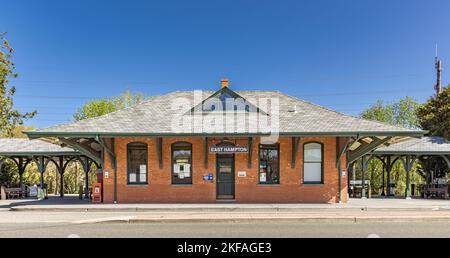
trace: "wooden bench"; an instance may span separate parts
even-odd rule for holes
[[[430,184],[428,185],[422,185],[421,189],[422,191],[422,197],[427,199],[434,198],[445,199],[449,199],[449,185],[445,184]]]
[[[367,191],[367,193],[366,197],[371,198],[371,187],[370,180],[365,180],[365,189],[363,189],[363,184],[362,180],[351,180],[350,183],[350,189],[352,192],[352,197],[355,198],[357,197],[357,194],[359,194],[359,196],[362,196],[362,191]]]
[[[7,200],[8,199],[16,199],[23,198],[27,197],[27,192],[26,187],[24,188],[5,188],[5,192]]]

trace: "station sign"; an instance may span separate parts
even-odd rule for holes
[[[244,146],[214,146],[210,147],[210,152],[213,153],[231,154],[236,153],[247,153],[248,151],[248,147]]]

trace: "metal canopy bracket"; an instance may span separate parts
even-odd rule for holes
[[[64,174],[66,169],[68,165],[71,161],[76,160],[76,157],[70,157],[70,158],[63,156],[58,156],[56,157],[48,158],[46,163],[50,162],[54,163],[60,175],[60,197],[64,197]],[[57,158],[57,160],[53,159],[56,158]]]
[[[38,157],[32,157],[33,161],[36,163],[38,171],[40,172],[40,184],[42,188],[44,184],[44,177],[43,175],[46,169],[48,164],[50,161],[50,159],[48,159],[46,160],[44,156],[40,156]]]
[[[13,161],[16,165],[18,170],[19,176],[20,185],[22,188],[23,182],[23,175],[25,171],[27,166],[29,165],[32,160],[33,159],[21,157],[9,157],[9,159]],[[1,165],[0,167],[1,169]]]
[[[76,149],[86,156],[90,157],[90,158],[99,163],[102,163],[102,159],[100,154],[97,152],[93,150],[87,145],[76,142],[78,141],[62,138],[58,138],[59,141],[75,149]]]
[[[441,155],[442,157],[446,162],[450,170],[450,156],[448,157],[444,156],[446,155]]]
[[[296,164],[297,155],[299,147],[300,139],[300,137],[292,137],[292,160],[291,167],[294,168],[295,168]]]
[[[98,136],[96,136],[96,139],[99,144],[105,149],[108,154],[110,162],[110,164],[113,170],[116,170],[117,165],[116,158],[114,150],[115,150],[115,139],[113,138],[110,139],[110,145],[112,146],[108,146],[107,142],[104,141],[104,139]]]
[[[349,159],[348,163],[351,163],[357,160],[363,156],[389,141],[392,137],[386,137],[382,139],[381,139],[377,137],[370,137],[372,138],[372,142],[367,144],[363,144],[355,150],[349,153]]]

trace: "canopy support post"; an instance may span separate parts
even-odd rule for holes
[[[366,199],[366,189],[365,191],[366,185],[365,174],[368,168],[371,158],[371,156],[366,155],[368,156],[364,156],[361,158],[361,162],[362,180],[362,186],[361,197],[362,199]],[[370,196],[370,193],[369,194]]]
[[[406,171],[406,181],[405,198],[407,199],[411,199],[411,195],[410,180],[410,176],[413,166],[415,159],[410,156],[406,156],[406,157],[401,159],[403,163],[405,171]]]
[[[81,157],[80,160],[82,164],[83,170],[85,174],[85,194],[84,198],[87,199],[89,199],[89,173],[91,169],[92,161],[87,157]]]

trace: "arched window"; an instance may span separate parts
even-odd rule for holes
[[[323,145],[320,143],[313,142],[309,143],[304,143],[304,156],[303,182],[306,184],[323,184],[324,180],[323,179]]]
[[[127,156],[128,184],[148,184],[148,148],[147,144],[139,142],[136,142],[127,144]]]
[[[185,142],[179,142],[172,144],[172,184],[192,184],[192,144]]]

